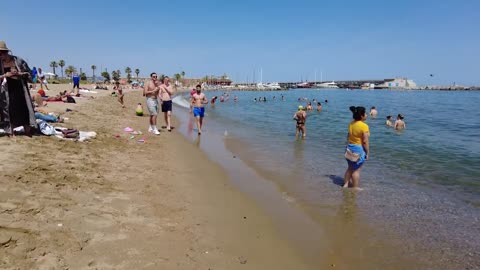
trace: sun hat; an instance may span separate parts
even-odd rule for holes
[[[303,110],[305,108],[301,105],[299,105],[298,108],[298,110]]]
[[[10,51],[7,46],[5,42],[4,41],[0,41],[0,51]]]

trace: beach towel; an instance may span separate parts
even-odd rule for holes
[[[346,148],[346,155],[345,153],[346,159],[347,161],[350,166],[352,166],[353,170],[357,170],[358,169],[362,166],[366,159],[366,154],[363,148],[363,146],[355,144],[348,144]],[[347,158],[347,151],[349,151],[354,154],[351,156],[358,154],[359,156],[357,161],[352,161]]]

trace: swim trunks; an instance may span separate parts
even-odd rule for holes
[[[148,97],[146,102],[148,111],[150,115],[158,115],[158,100],[156,98],[152,98]]]
[[[172,101],[170,100],[166,101],[163,101],[161,107],[162,112],[166,112],[170,111],[171,113],[172,109]]]
[[[205,109],[204,107],[194,107],[193,110],[194,117],[199,117],[203,118],[204,117]]]

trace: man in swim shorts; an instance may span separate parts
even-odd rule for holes
[[[151,80],[146,85],[144,91],[146,98],[147,109],[148,109],[150,115],[149,120],[150,125],[148,131],[156,135],[160,134],[156,126],[158,111],[158,95],[160,87],[157,79],[158,77],[156,73],[151,73],[150,78],[151,76]]]
[[[172,102],[172,97],[174,92],[172,87],[169,83],[169,77],[165,76],[163,80],[163,82],[160,86],[159,96],[161,100],[161,110],[164,114],[164,116],[166,127],[168,131],[171,131],[171,124]]]
[[[193,112],[194,116],[197,120],[197,123],[198,135],[201,135],[202,131],[203,121],[205,110],[204,105],[208,104],[208,100],[204,93],[201,93],[201,85],[197,85],[196,88],[196,93],[192,95],[191,102],[193,108]]]

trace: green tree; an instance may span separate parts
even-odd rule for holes
[[[101,73],[101,76],[105,78],[105,81],[110,81],[110,74],[106,71],[105,71]]]
[[[71,77],[73,74],[77,72],[76,68],[73,66],[72,65],[68,66],[65,70],[65,74],[68,76],[66,77]]]
[[[56,77],[56,73],[55,68],[58,67],[58,63],[56,61],[52,61],[50,64],[50,68],[51,66],[53,70],[53,72],[55,75]]]
[[[138,81],[140,70],[137,68],[136,70],[135,68],[135,73]]]
[[[95,81],[95,69],[98,68],[94,65],[91,66],[93,76],[92,74],[92,80]]]
[[[119,81],[120,79],[120,77],[119,70],[115,71],[112,71],[112,79],[115,81]]]
[[[181,75],[183,79],[184,78],[186,73],[184,72],[186,71],[181,71]]]
[[[176,81],[181,81],[179,80],[183,77],[178,73],[174,74],[173,77],[174,77]]]
[[[64,77],[64,73],[63,68],[65,65],[65,61],[63,60],[59,60],[58,65],[60,66],[61,70],[62,78]]]
[[[127,73],[127,80],[129,83],[133,80],[131,80],[131,75],[132,71],[130,67],[126,67],[125,70],[126,75]]]
[[[82,72],[80,75],[80,79],[83,80],[87,80],[87,77],[85,72]]]

